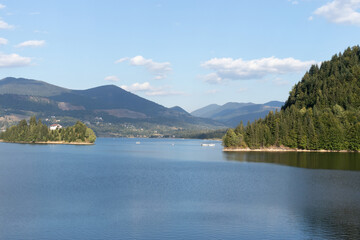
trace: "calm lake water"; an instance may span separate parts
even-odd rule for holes
[[[219,142],[213,147],[201,147],[201,143],[210,142],[197,140],[131,139],[109,139],[99,138],[94,146],[8,144],[0,142],[0,239],[12,240],[47,239],[91,240],[96,239],[252,239],[360,239],[360,154],[350,153],[223,153]]]

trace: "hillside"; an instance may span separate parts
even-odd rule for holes
[[[7,94],[26,95],[46,97],[58,95],[66,92],[70,92],[70,90],[63,88],[41,81],[31,80],[32,79],[18,78],[8,77],[0,80],[0,94]]]
[[[69,125],[73,124],[78,120],[85,122],[93,128],[98,135],[115,136],[150,136],[173,135],[178,131],[197,129],[202,129],[207,130],[212,129],[223,128],[225,125],[210,119],[200,118],[192,116],[179,107],[171,108],[167,108],[154,102],[147,100],[114,85],[110,85],[102,86],[85,90],[72,90],[63,88],[40,81],[24,79],[25,78],[6,78],[0,81],[0,127],[4,128],[16,123],[23,118],[28,118],[33,115],[40,117],[45,120],[47,124],[61,121],[62,124]]]
[[[270,111],[274,111],[279,110],[284,103],[277,101],[272,101],[264,104],[244,103],[230,102],[223,105],[212,104],[194,111],[191,114],[198,117],[209,118],[221,122],[226,125],[234,127],[242,121],[245,123],[249,121],[252,122],[257,119],[265,117]]]
[[[277,147],[282,146],[297,149],[317,150],[321,149],[328,150],[345,150],[360,151],[360,50],[359,46],[347,49],[342,53],[334,55],[330,61],[323,62],[320,67],[313,65],[304,76],[301,81],[294,86],[287,101],[280,112],[275,113],[271,112],[263,119],[261,119],[245,127],[241,124],[234,130],[230,129],[224,137],[224,144],[226,147],[257,148],[261,148],[273,146]]]

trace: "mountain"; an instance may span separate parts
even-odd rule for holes
[[[316,150],[343,150],[360,151],[360,46],[355,46],[344,51],[345,52],[334,55],[331,60],[322,62],[320,68],[318,65],[314,65],[306,72],[301,81],[294,86],[286,102],[280,112],[270,113],[263,119],[257,120],[248,126],[238,125],[235,130],[229,130],[224,139],[224,145],[228,147],[239,147],[262,148],[271,146],[276,147],[284,147],[297,149]]]
[[[210,119],[195,117],[191,115],[179,107],[168,108],[138,96],[114,85],[109,85],[97,87],[85,90],[73,90],[60,87],[41,81],[19,78],[8,77],[4,79],[0,80],[0,127],[5,127],[21,118],[27,118],[32,115],[45,119],[50,123],[60,120],[64,124],[69,125],[75,123],[77,119],[86,122],[100,135],[133,136],[148,136],[152,134],[172,134],[177,131],[192,129],[216,129],[226,127],[222,124]]]
[[[178,106],[173,106],[175,107],[169,108],[174,111],[175,111],[188,115],[190,115],[187,111],[182,108]]]
[[[0,94],[12,94],[25,95],[38,96],[47,97],[52,96],[71,91],[67,89],[56,86],[45,82],[22,78],[17,78],[10,77],[0,80]]]
[[[197,117],[209,118],[223,123],[226,125],[234,127],[241,121],[247,123],[248,121],[252,122],[257,119],[264,117],[271,111],[279,110],[284,103],[277,101],[273,101],[262,104],[246,103],[229,102],[223,105],[212,104],[194,111],[190,114]]]
[[[212,116],[213,112],[220,108],[221,106],[216,104],[213,104],[209,105],[191,112],[191,115],[195,116],[200,117],[210,118]]]

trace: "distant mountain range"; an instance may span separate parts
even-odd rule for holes
[[[148,136],[152,134],[172,134],[176,131],[190,129],[213,129],[224,128],[225,125],[214,120],[192,116],[180,107],[167,108],[161,105],[138,96],[114,85],[110,85],[102,86],[85,90],[71,90],[40,81],[21,78],[15,78],[10,77],[0,80],[0,123],[3,128],[11,120],[16,120],[33,115],[45,119],[51,123],[55,120],[64,124],[72,124],[78,119],[83,121],[94,128],[97,134],[103,135],[126,136]]]
[[[284,102],[275,101],[271,101],[263,104],[248,103],[244,103],[230,102],[223,105],[212,104],[207,106],[191,112],[192,115],[197,117],[208,118],[221,122],[228,126],[234,127],[238,125],[242,120],[245,126],[248,121],[252,122],[257,119],[265,117],[269,111],[276,111],[276,109],[280,110],[281,106],[284,105]]]

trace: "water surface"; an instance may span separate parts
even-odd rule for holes
[[[312,156],[300,156],[294,160],[294,155],[286,155],[282,158],[275,155],[231,154],[223,153],[219,142],[213,147],[201,147],[202,140],[124,139],[105,139],[99,138],[94,146],[49,145],[11,144],[0,142],[0,239],[176,239],[360,239],[360,172],[339,170],[333,167],[319,167],[314,163],[305,165],[316,169],[300,168],[305,158],[313,162],[319,157]],[[351,169],[343,166],[355,166],[354,170],[358,170],[359,159],[357,155],[342,153],[342,157],[351,159],[349,163],[341,163],[339,169]],[[330,160],[319,160],[327,163],[338,155],[330,155],[323,157]],[[285,164],[298,167],[284,166],[285,158],[298,164]],[[267,159],[278,164],[264,163]]]

